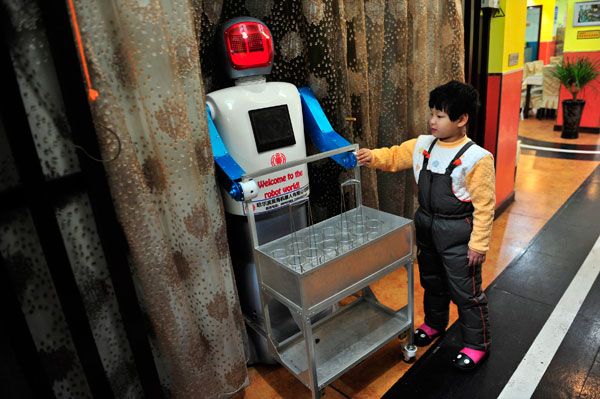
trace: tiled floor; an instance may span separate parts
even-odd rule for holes
[[[518,164],[515,188],[515,201],[494,223],[491,245],[483,271],[483,288],[487,287],[524,248],[536,234],[597,166],[600,162],[542,157],[522,153]],[[379,398],[411,367],[401,360],[401,341],[394,340],[335,381],[326,388],[326,397],[331,399],[342,398],[370,399]],[[243,391],[235,395],[233,399],[311,398],[311,392],[285,369],[281,366],[249,366],[250,385]],[[600,145],[600,134],[581,134],[577,140],[560,139],[560,132],[553,132],[554,121],[531,119],[521,121],[519,135],[541,141],[589,145]],[[372,287],[380,302],[392,308],[397,308],[406,305],[406,272],[402,268],[375,283]],[[418,269],[415,265],[415,324],[420,325],[423,320],[422,304],[423,294],[418,281]],[[456,309],[452,306],[451,323],[457,318]],[[419,358],[427,348],[419,349]]]

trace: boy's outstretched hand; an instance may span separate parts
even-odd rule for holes
[[[370,166],[370,165],[372,161],[372,155],[370,150],[365,148],[362,148],[358,150],[356,154],[358,162],[366,166]]]
[[[470,249],[468,249],[468,254],[467,252],[468,260],[468,265],[469,267],[482,264],[485,260],[486,259],[486,255],[485,254],[481,254],[477,252]]]

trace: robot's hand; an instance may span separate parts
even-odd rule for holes
[[[251,180],[247,182],[239,183],[242,189],[243,195],[244,200],[249,200],[257,197],[258,193],[258,187],[257,183],[253,180]]]
[[[233,199],[237,201],[243,201],[252,199],[258,196],[258,187],[257,183],[253,180],[246,182],[233,182],[228,192]]]

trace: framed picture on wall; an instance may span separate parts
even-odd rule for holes
[[[574,27],[581,26],[593,26],[600,25],[600,1],[589,1],[585,2],[578,2],[574,3],[574,14],[573,25]]]

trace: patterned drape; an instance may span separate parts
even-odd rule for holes
[[[95,122],[112,129],[120,138],[122,149],[118,158],[106,166],[115,207],[129,244],[134,269],[164,367],[160,376],[174,397],[189,398],[203,397],[210,398],[238,390],[248,382],[242,342],[244,329],[234,282],[225,230],[224,215],[215,179],[195,32],[194,12],[187,1],[150,1],[116,0],[111,2],[76,1],[75,6],[93,86],[100,93],[98,100],[90,104]],[[116,152],[117,142],[105,129],[98,129],[98,135],[105,160]]]
[[[276,45],[276,59],[270,80],[311,86],[336,130],[350,141],[367,147],[391,145],[427,132],[427,93],[438,84],[463,76],[462,22],[459,1],[426,0],[412,1],[257,1],[149,1],[115,0],[111,3],[78,1],[76,5],[93,82],[101,97],[91,105],[96,121],[117,130],[125,148],[119,160],[107,166],[117,210],[131,246],[134,264],[158,339],[164,349],[174,392],[186,396],[201,390],[213,394],[237,390],[246,379],[241,343],[242,325],[229,261],[222,209],[215,181],[204,107],[204,93],[233,84],[219,74],[214,37],[219,24],[232,17],[246,15],[262,19],[272,31]],[[413,185],[409,174],[377,176],[374,171],[364,171],[364,203],[393,213],[413,216]],[[325,161],[311,169],[313,215],[318,219],[334,215],[339,209],[339,182],[347,173]],[[114,151],[115,143],[108,134],[98,131],[106,157]]]
[[[8,132],[8,125],[4,125],[4,114],[0,119],[0,193],[4,195],[17,190],[24,183],[14,163],[22,154],[12,153],[7,137],[31,133],[45,182],[50,183],[67,179],[81,172],[66,114],[39,4],[36,0],[1,0],[0,7],[2,38],[6,42],[21,96],[21,100],[26,111],[29,128],[16,132]],[[56,398],[91,398],[92,394],[65,315],[41,242],[44,238],[36,228],[29,204],[23,201],[13,205],[4,203],[0,210],[0,257],[5,268],[4,276],[9,280],[39,356],[40,363]],[[81,295],[91,330],[110,389],[117,398],[138,398],[142,396],[142,388],[129,344],[100,240],[88,194],[84,190],[72,189],[58,193],[55,197],[45,198],[57,223],[77,287]],[[2,330],[14,328],[4,312]],[[22,392],[18,397],[30,397],[26,392]],[[13,381],[2,381],[9,385]]]
[[[116,210],[131,251],[131,265],[152,331],[155,359],[166,396],[186,398],[226,398],[248,383],[243,346],[245,335],[229,256],[223,209],[215,177],[205,112],[205,93],[233,85],[219,74],[213,38],[220,24],[231,17],[246,15],[262,19],[273,33],[277,53],[270,81],[285,81],[312,88],[334,128],[348,140],[366,147],[389,146],[427,132],[427,95],[432,88],[451,79],[463,79],[463,45],[460,0],[372,0],[366,1],[276,0],[74,0],[93,89],[99,90],[99,100],[90,103],[104,160],[114,158],[119,144],[105,126],[116,133],[122,149],[116,160],[105,165]],[[74,350],[26,208],[11,215],[0,214],[0,251],[8,266],[35,341],[51,376],[56,397],[89,397],[89,390]],[[141,397],[141,390],[107,273],[85,193],[57,205],[56,212],[78,284],[111,387],[116,397]],[[53,73],[36,0],[1,0],[10,13],[12,42],[11,54],[44,172],[50,178],[79,170]],[[414,208],[414,190],[411,173],[385,174],[363,169],[363,202],[367,205],[411,218]],[[325,160],[310,167],[311,201],[316,220],[339,212],[339,183],[349,175],[339,167]],[[11,187],[16,178],[9,164],[0,173],[0,188]]]

